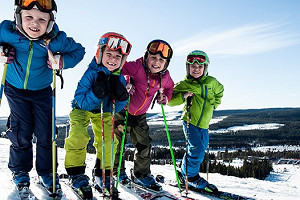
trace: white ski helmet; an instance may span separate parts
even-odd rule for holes
[[[37,40],[40,38],[32,38],[23,30],[22,25],[21,11],[24,10],[30,10],[33,8],[39,9],[42,12],[49,13],[50,15],[50,20],[47,27],[45,34],[45,35],[49,34],[52,29],[55,22],[57,10],[57,8],[56,4],[54,0],[15,0],[15,12],[16,28],[25,36],[30,40]]]

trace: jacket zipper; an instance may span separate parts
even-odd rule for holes
[[[31,40],[29,46],[29,52],[30,50],[27,64],[26,73],[26,74],[24,82],[24,89],[27,89],[27,85],[29,77],[30,71],[31,62],[33,53],[33,49],[32,46],[33,44]]]
[[[146,90],[145,95],[145,99],[142,105],[135,111],[133,115],[136,115],[137,112],[142,109],[145,104],[147,101],[148,97],[147,96],[148,90]],[[153,86],[154,88],[155,82],[155,80],[153,80],[152,88]]]
[[[206,85],[205,87],[204,101],[203,105],[200,117],[197,123],[197,125],[198,127],[202,119],[205,107],[206,103],[207,96],[208,90]],[[201,83],[201,88],[203,88],[203,86]],[[203,98],[203,91],[201,95]]]

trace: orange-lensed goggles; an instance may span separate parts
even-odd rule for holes
[[[156,42],[154,42],[149,45],[148,51],[152,54],[160,53],[163,58],[167,59],[172,57],[172,50],[170,46],[162,42],[158,41]]]
[[[24,9],[32,9],[35,4],[42,12],[50,12],[54,10],[56,10],[56,6],[53,0],[15,0],[15,5],[19,6]]]
[[[104,38],[101,38],[99,41],[98,45],[106,45],[109,49],[114,51],[120,49],[122,54],[128,55],[130,52],[131,48],[131,44],[126,40],[120,38],[112,37],[108,37]]]

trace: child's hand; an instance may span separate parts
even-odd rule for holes
[[[120,132],[123,132],[124,129],[123,124],[122,126],[121,124],[117,126],[117,130]]]
[[[160,104],[166,105],[168,103],[168,99],[166,95],[162,93],[161,92],[159,96],[157,96],[157,103]]]
[[[194,94],[190,92],[187,92],[184,94],[184,98],[192,97]]]
[[[12,63],[14,59],[15,55],[15,51],[14,47],[13,47],[9,45],[2,45],[4,46],[0,46],[0,62],[2,62],[8,64]]]
[[[119,78],[119,76],[115,75],[111,75],[109,80],[110,84],[112,90],[111,91],[112,95],[111,93],[113,99],[116,99],[120,101],[124,101],[128,99],[129,95],[125,87],[121,82]]]
[[[98,71],[98,76],[94,85],[92,89],[93,92],[95,96],[99,99],[105,98],[103,97],[108,94],[109,88],[109,84],[107,76],[104,72],[100,71],[99,73]]]
[[[135,85],[131,84],[132,83],[127,83],[126,86],[127,92],[130,93],[128,94],[132,96],[134,94],[135,90]]]
[[[49,57],[47,61],[48,67],[48,68],[53,69],[62,69],[63,67],[63,57],[60,55],[54,55],[54,56],[50,58]]]

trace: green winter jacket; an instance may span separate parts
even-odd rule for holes
[[[186,99],[184,99],[184,93],[189,92],[195,93],[192,99],[192,105],[190,109],[190,123],[198,127],[205,129],[209,129],[209,123],[212,117],[214,109],[221,103],[221,99],[223,95],[224,88],[222,84],[217,81],[217,79],[211,76],[205,76],[198,80],[194,80],[196,79],[186,77],[185,80],[181,81],[175,85],[172,97],[168,104],[169,106],[173,106],[180,105],[184,103],[184,108],[182,116],[182,120],[187,121],[186,103]]]

